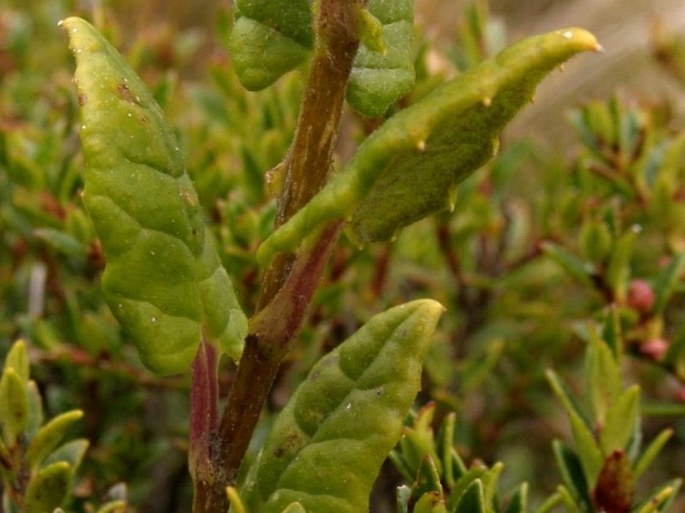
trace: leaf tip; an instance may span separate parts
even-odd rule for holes
[[[582,50],[588,50],[598,52],[604,52],[603,48],[599,43],[593,34],[586,30],[578,28],[568,28],[557,31],[561,37],[569,42],[573,41]]]

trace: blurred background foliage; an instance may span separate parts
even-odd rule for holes
[[[419,404],[431,402],[436,427],[451,413],[456,448],[465,462],[506,463],[499,485],[503,491],[529,480],[532,503],[539,503],[558,485],[551,440],[571,438],[566,417],[544,378],[551,367],[578,391],[585,348],[595,327],[615,321],[626,355],[621,364],[626,382],[642,384],[645,440],[670,426],[675,432],[660,460],[643,479],[645,488],[685,473],[685,136],[685,11],[679,1],[579,0],[536,0],[524,4],[417,0],[419,29],[416,38],[417,86],[397,108],[412,102],[441,81],[472,66],[523,35],[572,24],[592,29],[607,51],[603,57],[581,57],[540,89],[537,101],[506,132],[499,157],[460,187],[455,211],[427,219],[405,230],[394,243],[356,249],[344,241],[336,252],[300,344],[290,356],[273,391],[269,410],[279,410],[316,359],[353,333],[371,314],[406,300],[431,296],[448,308],[429,360]],[[231,17],[227,2],[6,0],[0,9],[0,361],[16,338],[24,337],[48,418],[75,408],[86,413],[73,434],[91,441],[74,486],[73,511],[94,511],[95,504],[127,496],[138,512],[188,511],[190,487],[185,462],[188,376],[159,379],[145,371],[103,302],[97,285],[103,257],[79,196],[82,168],[71,60],[56,21],[70,14],[89,18],[112,40],[150,87],[178,132],[186,153],[187,164],[245,309],[251,313],[259,282],[255,248],[270,233],[273,216],[268,173],[284,156],[297,119],[302,76],[290,74],[264,93],[244,93],[232,72],[226,46]],[[338,152],[343,160],[377,123],[347,112]],[[400,473],[386,466],[372,500],[372,512],[393,511]],[[222,372],[222,385],[230,384],[232,368]]]

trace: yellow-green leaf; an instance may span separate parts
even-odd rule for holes
[[[245,316],[239,306],[228,276],[221,265],[210,236],[205,229],[202,210],[195,190],[185,169],[181,150],[172,130],[165,120],[162,111],[142,82],[118,53],[93,26],[78,18],[69,18],[60,23],[69,35],[70,45],[77,62],[75,77],[82,117],[81,138],[86,164],[84,199],[107,258],[107,265],[102,280],[105,297],[113,313],[134,341],[144,364],[157,373],[170,374],[186,370],[195,355],[204,327],[210,339],[233,358],[239,357],[247,327]]]
[[[451,207],[452,194],[458,183],[489,160],[496,152],[499,132],[520,108],[531,100],[537,85],[551,70],[579,52],[600,49],[595,37],[581,29],[569,28],[530,38],[507,49],[494,58],[438,88],[415,104],[392,117],[366,140],[342,171],[303,208],[266,240],[258,250],[258,259],[265,264],[278,252],[294,250],[302,239],[327,221],[343,218],[349,219],[349,233],[359,242],[390,239],[397,230],[430,214]]]
[[[287,506],[296,501],[309,513],[356,513],[366,510],[372,484],[389,452],[401,436],[404,418],[419,389],[422,363],[443,308],[433,300],[418,300],[391,309],[373,318],[351,337],[317,363],[277,419],[257,461],[251,470],[241,494],[251,513],[280,513]]]

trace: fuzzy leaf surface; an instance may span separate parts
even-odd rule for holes
[[[418,300],[391,309],[374,317],[350,338],[318,362],[277,419],[258,459],[252,468],[241,493],[249,510],[255,513],[279,513],[292,502],[299,502],[308,513],[355,513],[367,510],[369,493],[382,463],[401,435],[404,418],[419,389],[422,364],[443,307],[433,300]]]
[[[268,262],[276,253],[294,250],[301,240],[323,223],[335,219],[348,218],[350,235],[359,242],[386,240],[391,238],[397,230],[430,214],[450,207],[451,197],[458,183],[487,162],[496,152],[499,133],[516,112],[531,100],[538,83],[557,66],[579,52],[600,49],[595,38],[583,29],[570,28],[530,38],[512,46],[474,69],[441,86],[415,104],[392,117],[364,141],[345,168],[304,207],[265,241],[259,249],[258,257],[262,263]]]
[[[78,18],[69,18],[60,23],[68,34],[77,65],[75,76],[82,118],[81,139],[86,163],[84,200],[103,247],[107,263],[102,279],[103,292],[112,312],[134,340],[143,363],[158,374],[170,374],[186,370],[197,351],[203,327],[223,352],[235,358],[239,355],[247,328],[247,322],[235,296],[230,280],[205,229],[202,211],[192,183],[184,168],[183,157],[177,141],[160,108],[142,82],[118,53],[93,26]]]

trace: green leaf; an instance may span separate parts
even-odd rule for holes
[[[12,368],[23,382],[28,382],[30,370],[29,361],[25,343],[23,340],[19,340],[13,344],[8,353],[4,364],[4,368]]]
[[[42,425],[44,421],[42,398],[36,384],[33,380],[29,380],[27,384],[27,394],[28,400],[29,418],[27,423],[26,432],[29,438],[32,439]]]
[[[578,52],[600,48],[593,36],[581,29],[566,29],[531,38],[515,45],[470,72],[464,74],[436,89],[417,103],[393,116],[367,138],[344,169],[302,209],[262,244],[258,252],[259,262],[268,262],[278,252],[294,250],[302,239],[327,220],[348,218],[351,236],[359,242],[390,239],[397,230],[430,214],[450,207],[450,199],[457,184],[491,158],[496,151],[498,134],[515,113],[531,99],[537,84],[554,68]]]
[[[416,498],[429,493],[435,493],[438,497],[442,497],[443,489],[440,478],[440,474],[436,466],[435,461],[432,457],[428,456],[420,463],[413,487],[413,492]]]
[[[593,335],[586,350],[585,363],[585,372],[589,394],[596,423],[604,424],[607,412],[618,397],[622,389],[620,371],[612,351],[607,344]]]
[[[405,416],[419,388],[422,364],[443,307],[431,300],[418,300],[391,309],[374,317],[350,338],[318,362],[278,417],[258,459],[251,469],[241,494],[251,512],[278,513],[293,501],[299,501],[309,513],[355,513],[366,510],[371,487],[383,461],[401,436]]]
[[[29,445],[25,457],[28,464],[31,468],[37,468],[43,461],[57,446],[74,423],[83,418],[83,412],[80,410],[73,410],[57,416],[45,425],[41,427]]]
[[[243,86],[252,91],[260,90],[272,84],[284,74],[294,69],[306,61],[313,47],[312,12],[312,0],[235,0],[234,5],[235,20],[229,43],[234,68]]]
[[[625,300],[630,274],[630,260],[632,256],[636,234],[640,231],[639,227],[635,226],[616,240],[606,270],[606,280],[614,292],[615,297],[621,302]]]
[[[413,26],[413,0],[370,0],[368,6],[369,15],[382,24],[380,38],[367,38],[362,37],[362,42],[354,61],[347,89],[347,101],[357,110],[366,116],[374,118],[383,116],[390,106],[410,92],[415,82],[414,61],[412,50]],[[368,15],[364,16],[364,10],[360,19],[368,19]]]
[[[527,483],[522,483],[516,490],[510,501],[508,506],[505,513],[527,513],[527,505],[528,487]]]
[[[84,439],[77,439],[62,445],[50,454],[44,462],[47,465],[58,462],[65,462],[69,464],[73,474],[78,469],[89,446],[88,440]]]
[[[439,492],[432,491],[424,494],[417,500],[411,513],[448,513],[442,496]]]
[[[307,513],[303,506],[298,502],[293,502],[284,509],[283,509],[282,513]]]
[[[607,311],[601,335],[601,337],[611,349],[616,361],[620,361],[623,354],[623,339],[622,328],[620,319],[619,310],[616,306],[610,306]]]
[[[651,493],[649,494],[648,498],[641,503],[634,511],[637,513],[659,513],[667,511],[667,510],[673,502],[682,483],[682,479],[675,479],[659,487]]]
[[[679,253],[674,256],[669,264],[659,275],[656,280],[654,287],[655,300],[654,307],[654,313],[658,315],[662,314],[675,289],[679,282],[685,266],[685,253]]]
[[[465,467],[454,447],[454,435],[456,423],[456,413],[452,412],[445,417],[442,423],[438,434],[436,446],[436,451],[439,457],[443,471],[443,480],[445,485],[448,489],[452,489],[456,482],[466,471]]]
[[[639,419],[639,407],[640,391],[639,386],[633,385],[622,393],[611,407],[606,416],[606,420],[600,431],[600,447],[605,455],[611,454],[618,450],[625,450],[629,441],[639,427],[638,423]]]
[[[483,475],[482,480],[484,491],[484,498],[486,506],[489,508],[493,507],[494,502],[497,491],[499,478],[504,468],[504,464],[501,462],[497,462]]]
[[[601,469],[603,462],[602,454],[596,442],[589,424],[581,415],[558,378],[552,371],[548,371],[547,374],[548,379],[555,393],[566,410],[568,415],[577,449],[577,453],[588,483],[594,483]]]
[[[593,423],[581,405],[571,393],[553,370],[547,370],[545,374],[547,379],[555,394],[564,408],[569,414],[572,413],[578,416],[583,422],[586,427],[591,430],[594,428]]]
[[[560,441],[556,440],[553,443],[553,449],[556,461],[563,480],[567,487],[575,497],[586,505],[588,509],[591,507],[588,485],[580,461],[575,453]]]
[[[633,469],[633,475],[636,480],[640,477],[653,461],[655,457],[659,454],[668,441],[673,435],[673,429],[664,429],[646,448],[635,463]]]
[[[409,468],[412,469],[412,477],[416,476],[417,471],[426,464],[426,459],[430,458],[431,464],[436,470],[438,474],[442,474],[442,467],[440,459],[437,454],[432,426],[432,422],[435,411],[435,403],[429,403],[418,411],[417,416],[412,427],[405,428],[404,435],[400,441],[399,446],[401,448],[402,456]]]
[[[542,244],[542,251],[552,259],[568,273],[572,277],[587,286],[593,286],[591,275],[594,271],[594,267],[592,263],[586,261],[581,259],[574,254],[568,251],[564,248],[552,242],[546,242]]]
[[[453,512],[454,513],[486,513],[483,491],[483,486],[481,480],[475,479],[468,487],[460,497],[457,505]]]
[[[481,480],[488,470],[484,465],[474,465],[463,474],[451,490],[448,502],[448,510],[453,512],[457,508],[462,497],[471,486],[477,481],[480,483],[481,492],[481,496],[483,496],[482,484]]]
[[[68,33],[77,64],[75,78],[82,115],[81,140],[87,167],[83,197],[107,258],[107,264],[102,280],[105,297],[113,313],[134,340],[144,365],[161,374],[171,374],[185,370],[193,359],[200,341],[203,325],[222,350],[234,358],[239,356],[247,328],[247,321],[239,306],[231,284],[204,226],[203,216],[196,192],[184,168],[183,158],[177,141],[162,112],[142,82],[109,43],[89,23],[77,18],[69,18],[60,23]]]
[[[41,469],[29,483],[26,494],[26,513],[43,513],[52,511],[63,503],[68,495],[70,489],[71,477],[71,468],[69,464],[65,462],[58,462]]]
[[[19,373],[12,367],[5,367],[0,380],[0,425],[6,444],[11,447],[14,446],[19,436],[26,430],[29,420],[29,410],[27,384],[22,379]]]

